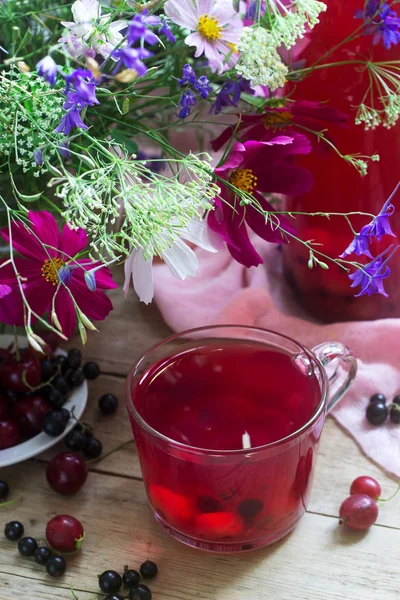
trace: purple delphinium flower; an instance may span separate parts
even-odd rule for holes
[[[360,18],[364,19],[365,25],[365,35],[373,35],[373,44],[375,45],[383,41],[385,48],[389,50],[392,45],[397,45],[400,40],[400,19],[397,13],[386,3],[381,4],[380,0],[369,0],[364,10],[358,10],[355,14],[355,18]]]
[[[45,79],[49,84],[53,86],[56,80],[58,67],[54,59],[50,56],[46,56],[37,63],[36,67],[39,75]]]
[[[36,165],[41,166],[43,165],[43,152],[41,148],[38,148],[33,151],[33,157],[36,164]]]
[[[161,21],[159,17],[153,15],[148,17],[148,11],[143,11],[143,12],[135,15],[130,22],[128,27],[127,38],[128,44],[131,45],[139,41],[141,42],[146,42],[151,45],[157,43],[160,39],[147,27],[152,26],[160,25]]]
[[[196,106],[197,102],[194,93],[189,89],[183,92],[178,104],[181,108],[179,115],[180,119],[184,119],[189,116],[191,111],[192,107]]]
[[[173,35],[167,19],[166,19],[162,22],[162,26],[158,29],[158,33],[160,34],[164,34],[167,38],[170,43],[175,43],[177,38]]]
[[[189,64],[185,64],[183,68],[182,69],[182,78],[178,80],[178,81],[181,86],[189,84],[193,85],[196,84],[197,78],[194,70]]]
[[[59,151],[61,155],[62,156],[67,159],[70,159],[71,157],[71,153],[69,149],[69,140],[63,140],[58,148]]]
[[[247,79],[241,77],[237,80],[228,80],[222,87],[216,96],[216,100],[212,107],[210,112],[214,112],[216,115],[220,113],[225,106],[237,106],[239,102],[242,93],[247,93],[252,95],[256,92],[251,88],[250,83]]]
[[[153,56],[153,53],[144,48],[121,48],[113,52],[113,56],[118,62],[114,70],[114,73],[118,71],[121,61],[127,68],[135,70],[140,77],[145,75],[147,71],[147,67],[142,60]]]
[[[257,11],[257,0],[251,0],[247,7],[245,15],[245,19],[248,20],[255,20]],[[261,2],[260,15],[264,14],[265,10],[264,4],[265,3]]]
[[[379,243],[384,235],[389,235],[396,237],[392,230],[388,219],[393,215],[395,208],[393,204],[391,203],[400,186],[400,181],[389,198],[385,203],[377,216],[368,224],[362,227],[361,231],[357,234],[350,244],[339,258],[343,258],[354,253],[358,255],[365,255],[372,258],[372,256],[369,250],[369,245],[375,237]]]
[[[72,104],[75,103],[79,103],[92,106],[95,105],[100,104],[96,96],[96,87],[100,82],[99,80],[95,80],[91,71],[82,69],[76,69],[74,72],[66,76],[66,87],[64,92],[67,96],[67,101]],[[75,92],[70,92],[71,84],[73,85]],[[71,108],[65,106],[63,108]]]
[[[379,255],[366,265],[357,269],[357,270],[349,275],[349,278],[352,282],[351,287],[353,288],[361,286],[361,291],[354,297],[359,297],[366,294],[369,296],[376,293],[381,294],[388,297],[383,285],[383,279],[389,277],[391,271],[387,264],[399,247],[400,246],[396,246],[391,253],[393,245],[391,245]]]
[[[76,108],[70,110],[63,116],[59,125],[54,131],[57,133],[64,133],[64,135],[68,135],[73,127],[76,127],[85,130],[89,128],[84,124],[81,118],[80,113],[81,108]]]
[[[200,76],[195,84],[194,83],[194,88],[199,92],[202,99],[207,99],[213,88],[211,87],[209,79],[205,76]]]

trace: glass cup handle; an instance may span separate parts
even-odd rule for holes
[[[345,345],[337,342],[327,342],[318,345],[312,350],[324,368],[327,374],[329,385],[327,404],[327,413],[331,410],[347,391],[356,377],[357,369],[357,363],[356,359]]]

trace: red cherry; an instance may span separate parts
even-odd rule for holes
[[[360,530],[366,530],[372,526],[377,520],[379,512],[377,504],[370,496],[363,494],[356,494],[348,497],[342,504],[339,511],[340,519],[339,523],[344,524],[351,529]]]
[[[50,404],[44,399],[38,396],[34,396],[30,397],[27,397],[22,400],[14,402],[11,410],[12,416],[18,423],[21,433],[23,437],[30,438],[36,435],[42,431],[42,424],[44,415],[52,409]]]
[[[368,476],[361,476],[356,478],[351,485],[350,492],[351,495],[358,494],[364,494],[371,497],[374,501],[378,500],[381,495],[381,487],[379,483],[373,478]]]
[[[5,396],[0,392],[0,420],[2,420],[7,419],[9,411],[9,407],[8,402]]]
[[[40,362],[32,353],[29,349],[20,352],[20,360],[18,361],[15,355],[9,355],[0,365],[0,375],[1,383],[7,388],[17,392],[22,392],[29,391],[29,387],[24,382],[24,376],[27,383],[32,387],[37,386],[41,380],[41,373]]]
[[[21,434],[18,425],[15,421],[11,420],[2,420],[0,423],[0,450],[6,449],[16,445],[20,442]]]
[[[57,515],[48,522],[46,529],[46,538],[51,548],[59,552],[65,553],[74,552],[80,549],[85,534],[82,524],[75,517],[68,515]]]
[[[233,513],[227,512],[217,512],[215,513],[204,513],[197,516],[195,520],[195,528],[198,534],[199,535],[207,539],[217,539],[229,536],[235,536],[240,534],[243,530],[243,523],[239,517]]]
[[[59,453],[51,459],[47,466],[46,473],[47,480],[51,487],[57,492],[63,495],[72,495],[78,492],[84,484],[87,478],[88,472],[87,465],[81,456],[72,452]]]

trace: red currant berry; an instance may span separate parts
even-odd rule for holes
[[[356,494],[348,497],[342,504],[339,511],[340,519],[339,523],[343,524],[352,529],[357,530],[367,530],[376,522],[379,512],[377,504],[370,496],[363,494]]]
[[[360,494],[364,494],[371,497],[375,502],[381,495],[381,487],[379,483],[373,478],[368,476],[361,476],[356,478],[351,485],[350,490],[350,495]]]
[[[69,452],[65,452],[54,456],[48,464],[46,471],[46,478],[51,487],[57,492],[63,495],[72,495],[78,492],[84,484],[87,478],[88,470],[85,462],[81,456],[75,453]]]
[[[74,552],[80,549],[81,547],[84,536],[84,530],[82,525],[79,520],[72,516],[68,515],[57,515],[48,522],[46,529],[46,538],[49,545],[55,550],[62,553]]]

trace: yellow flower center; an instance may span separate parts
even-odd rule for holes
[[[287,112],[270,112],[263,116],[263,121],[265,129],[276,128],[284,128],[292,122],[292,115],[288,110]]]
[[[256,186],[258,178],[254,175],[252,169],[240,169],[233,171],[229,179],[230,183],[239,189],[243,191],[248,193],[252,193]]]
[[[58,270],[64,265],[64,261],[60,258],[54,258],[44,261],[43,265],[41,269],[42,275],[45,278],[46,282],[52,283],[55,287],[59,282]]]
[[[222,28],[219,24],[219,20],[211,15],[211,17],[207,14],[206,14],[199,17],[198,25],[197,30],[204,38],[210,41],[214,41],[222,37]]]

